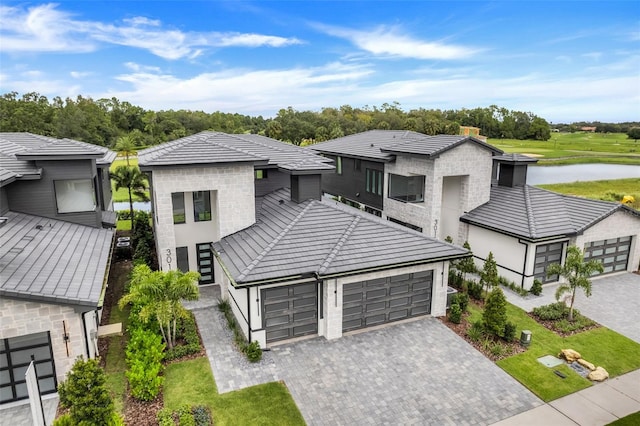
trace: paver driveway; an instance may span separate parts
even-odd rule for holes
[[[443,425],[490,424],[543,404],[539,399],[434,318],[427,318],[348,336],[330,342],[322,337],[277,346],[265,354],[260,364],[249,364],[232,347],[232,338],[223,325],[224,318],[213,307],[201,307],[194,310],[213,370],[218,389],[222,393],[260,383],[278,380],[285,382],[308,425],[339,424],[426,424]]]

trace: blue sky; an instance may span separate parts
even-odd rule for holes
[[[184,109],[231,112],[272,117],[281,108],[318,111],[323,107],[376,106],[397,101],[405,111],[415,108],[451,109],[485,107],[493,104],[511,109],[532,112],[552,122],[591,121],[640,121],[640,1],[565,2],[559,1],[438,2],[432,1],[134,1],[59,1],[55,3],[1,1],[0,8],[0,92],[38,92],[49,97],[91,96],[95,99],[115,97],[149,109]]]

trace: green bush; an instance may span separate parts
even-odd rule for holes
[[[175,346],[165,352],[165,360],[172,360],[176,359],[199,352],[201,349],[200,339],[199,337],[195,320],[193,313],[189,312],[187,316],[179,320],[179,325],[177,331],[178,337],[183,338],[186,344]]]
[[[62,415],[53,421],[53,426],[76,426],[77,423],[76,423],[72,420],[71,415],[68,413]]]
[[[210,412],[206,406],[199,405],[194,407],[193,408],[193,414],[195,422],[195,426],[211,426],[212,422]]]
[[[96,359],[83,360],[80,356],[67,374],[65,381],[59,384],[58,391],[61,406],[69,409],[69,417],[73,424],[80,425],[103,424],[108,425],[112,423],[116,415],[111,395],[105,385],[106,375]],[[67,425],[65,418],[60,425]]]
[[[535,279],[531,288],[530,291],[533,295],[538,296],[542,294],[542,290],[543,290],[541,281],[537,279]]]
[[[472,323],[470,328],[467,331],[467,335],[472,341],[477,342],[481,340],[484,335],[484,327],[483,322],[479,320]]]
[[[462,289],[463,280],[462,275],[459,271],[458,273],[455,269],[449,269],[448,278],[448,285],[455,288],[459,290]]]
[[[469,281],[467,282],[468,288],[468,292],[469,296],[475,300],[483,300],[483,287],[481,284],[477,283],[474,281]]]
[[[132,333],[126,349],[126,354],[127,370],[125,374],[129,382],[131,394],[135,398],[144,401],[150,401],[156,398],[160,391],[163,382],[163,378],[160,374],[162,370],[162,362],[164,355],[163,351],[165,346],[160,336],[154,332],[142,329],[136,329]]]
[[[486,331],[496,336],[499,336],[503,334],[504,328],[507,321],[507,301],[500,287],[494,287],[487,298],[484,310],[482,315]]]
[[[250,362],[258,362],[261,360],[262,356],[262,351],[257,341],[254,341],[249,344],[245,346],[245,350],[244,351],[247,357]]]
[[[458,324],[461,322],[462,318],[462,310],[459,304],[457,303],[452,303],[449,310],[449,320],[454,323]]]
[[[503,335],[504,340],[508,342],[512,342],[515,340],[516,336],[517,328],[516,324],[508,321],[505,323]]]
[[[228,300],[219,298],[218,301],[218,310],[224,313],[230,312],[231,310],[231,306]]]
[[[453,298],[452,299],[452,304],[457,304],[460,306],[462,313],[466,312],[468,307],[469,302],[469,298],[468,294],[458,292],[460,293],[455,294]]]
[[[532,310],[532,313],[541,320],[545,321],[548,320],[559,320],[568,316],[568,309],[563,301],[537,307]]]
[[[492,342],[492,343],[489,348],[490,353],[494,356],[498,358],[503,357],[507,352],[507,350],[505,346],[499,342]]]
[[[578,314],[577,315],[574,309],[574,316],[573,321],[570,321],[566,318],[559,320],[554,323],[554,327],[559,331],[563,333],[569,333],[583,329],[598,324],[590,319],[582,315]]]
[[[195,426],[195,420],[193,415],[191,406],[187,405],[183,405],[178,408],[179,426]]]
[[[162,408],[164,409],[159,410],[156,416],[156,419],[158,423],[158,426],[174,426],[175,424],[174,420],[173,419],[173,414],[171,410],[167,408]]]

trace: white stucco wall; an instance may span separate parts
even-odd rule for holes
[[[36,333],[49,331],[51,340],[58,383],[65,380],[66,373],[70,370],[78,355],[86,358],[85,341],[81,315],[72,308],[66,306],[8,299],[3,296],[0,300],[0,339],[9,338]],[[66,321],[67,326],[69,355],[67,355],[67,346],[63,339],[64,328],[62,321]]]
[[[478,269],[482,270],[485,260],[492,251],[498,267],[498,274],[520,285],[522,281],[522,273],[530,274],[532,270],[525,270],[524,267],[525,254],[527,245],[519,243],[517,238],[508,236],[472,225],[468,225],[468,236],[467,240],[474,255],[474,260]]]
[[[255,192],[253,164],[235,164],[205,167],[154,169],[152,173],[155,231],[160,267],[164,270],[176,268],[175,247],[188,246],[190,269],[197,271],[196,244],[216,241],[255,223]],[[211,191],[212,221],[195,222],[193,216],[193,206],[192,195],[193,191]],[[185,192],[185,209],[186,223],[173,225],[173,211],[171,193]],[[172,261],[169,267],[167,260],[168,254]]]

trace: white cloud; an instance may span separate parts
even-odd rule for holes
[[[77,79],[81,79],[85,77],[89,76],[93,74],[92,72],[84,72],[76,71],[72,71],[69,73],[72,78]]]
[[[597,61],[602,57],[602,52],[590,52],[580,55],[583,57]]]
[[[5,52],[74,52],[78,53],[94,51],[103,43],[132,47],[147,50],[157,56],[170,60],[198,57],[206,48],[217,47],[282,47],[303,43],[295,38],[288,38],[271,35],[211,32],[185,32],[178,29],[163,26],[162,22],[141,16],[123,19],[121,23],[109,23],[79,20],[69,13],[58,9],[56,4],[45,4],[27,9],[16,7],[0,6],[0,19],[4,23],[0,30],[0,39]]]
[[[427,60],[433,59],[450,60],[467,58],[479,53],[481,49],[450,44],[434,41],[422,41],[400,33],[396,28],[381,26],[369,31],[364,31],[341,28],[319,24],[313,24],[314,28],[336,37],[347,39],[359,48],[377,56],[384,56],[408,58]]]

